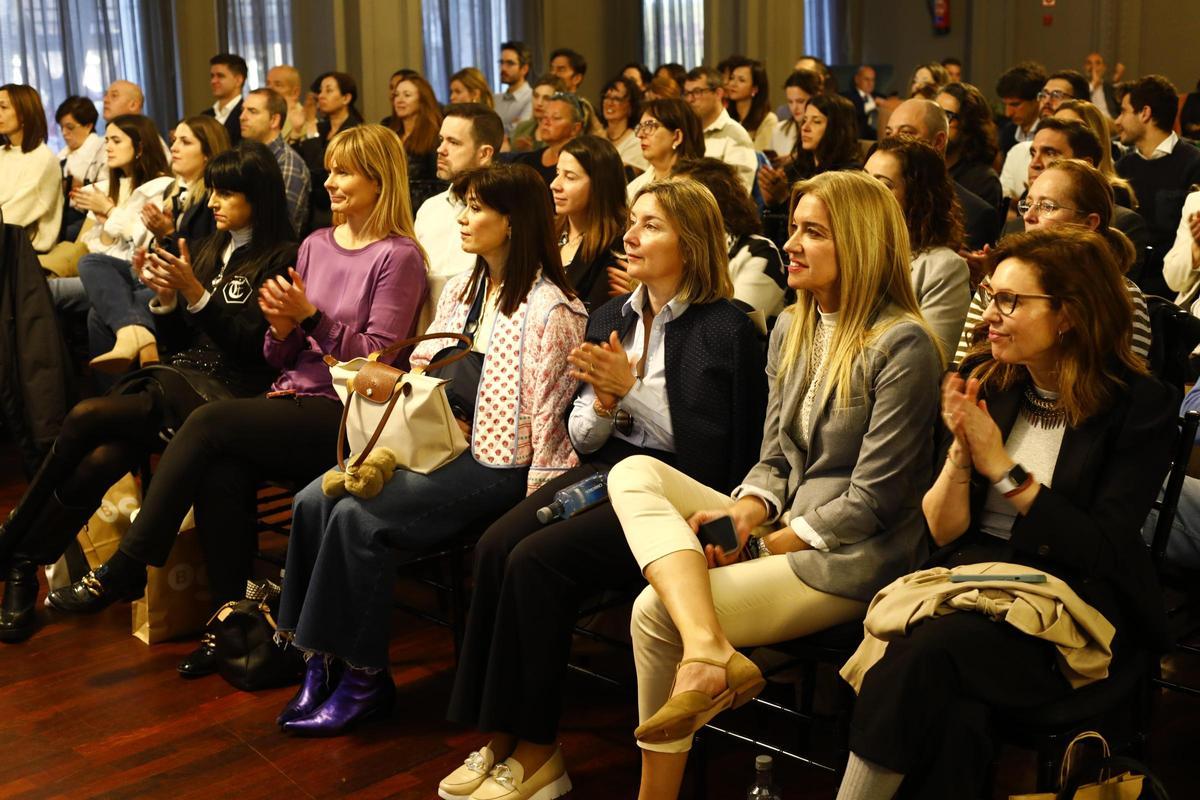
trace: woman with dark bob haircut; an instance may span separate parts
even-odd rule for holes
[[[533,169],[522,165],[497,165],[464,173],[455,182],[454,191],[467,205],[459,218],[464,250],[478,256],[474,268],[451,279],[442,293],[430,332],[474,332],[469,356],[479,368],[476,386],[461,369],[451,385],[451,402],[468,446],[455,460],[426,475],[398,469],[374,498],[329,497],[318,479],[296,495],[279,618],[280,633],[308,655],[305,682],[277,719],[286,732],[314,736],[337,736],[363,718],[390,708],[395,694],[387,657],[397,550],[425,550],[443,544],[474,520],[493,518],[578,463],[567,436],[565,413],[576,388],[566,356],[583,338],[587,314],[565,277],[551,228],[552,214],[544,181]],[[409,359],[414,368],[426,367],[457,340],[437,339],[419,343]]]
[[[703,128],[696,114],[683,99],[657,99],[643,104],[641,120],[635,129],[643,155],[651,167],[628,184],[626,192],[631,202],[639,191],[653,181],[669,178],[677,161],[684,158],[702,158],[705,152]]]
[[[437,789],[440,798],[501,797],[504,793],[493,765],[513,777],[522,797],[556,798],[572,786],[556,739],[573,625],[581,603],[599,590],[635,588],[641,581],[611,505],[605,503],[563,520],[540,523],[536,511],[553,500],[555,491],[600,474],[629,455],[655,455],[717,490],[728,491],[756,457],[766,389],[762,352],[754,326],[729,300],[731,292],[718,202],[702,184],[687,178],[652,183],[635,198],[624,240],[631,275],[643,282],[632,294],[619,296],[591,313],[586,342],[569,356],[580,385],[567,427],[582,464],[542,487],[493,523],[476,546],[472,603],[449,713],[452,719],[492,735]]]
[[[133,268],[155,295],[152,306],[163,349],[161,364],[132,373],[105,395],[80,402],[69,412],[52,449],[0,533],[0,558],[8,572],[0,618],[0,641],[20,641],[35,631],[36,565],[54,563],[95,510],[109,486],[169,441],[194,411],[216,399],[251,396],[267,389],[275,372],[265,363],[261,346],[268,324],[253,297],[263,281],[285,272],[296,256],[279,166],[265,145],[245,141],[237,149],[217,155],[206,168],[206,183],[211,189],[209,205],[217,214],[217,233],[190,246],[182,241],[178,258],[162,249],[138,253]],[[49,604],[64,610],[93,610],[119,599],[140,597],[146,574],[115,587],[115,574],[104,565],[69,587],[50,593]],[[161,478],[165,455],[136,522],[146,525],[156,504],[179,492],[179,485]],[[172,536],[177,532],[182,513],[174,521]]]
[[[995,251],[996,268],[986,282],[988,335],[942,383],[941,470],[921,503],[931,538],[939,548],[921,571],[894,581],[875,600],[864,627],[882,637],[868,636],[841,672],[859,694],[850,728],[851,755],[838,798],[890,798],[901,788],[912,797],[975,797],[981,794],[994,750],[989,731],[992,713],[1049,704],[1165,648],[1169,640],[1163,598],[1140,530],[1167,472],[1177,431],[1177,393],[1151,376],[1130,348],[1132,311],[1118,263],[1105,237],[1076,225],[1007,236]],[[1042,623],[1013,627],[1018,603]],[[1002,575],[1039,575],[1038,585],[997,579]],[[992,577],[950,584],[951,574]],[[967,599],[977,590],[982,597],[978,608]],[[925,614],[915,608],[929,599]]]

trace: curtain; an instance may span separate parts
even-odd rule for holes
[[[271,67],[283,64],[293,64],[291,0],[218,0],[218,12],[219,38],[226,52],[240,55],[247,63],[248,73],[245,86],[246,91],[266,86],[266,73]]]
[[[804,0],[805,6],[804,31],[805,52],[820,58],[829,65],[841,63],[844,50],[845,35],[843,13],[839,0]]]
[[[153,73],[172,75],[177,72],[173,63],[151,67],[147,57],[146,44],[155,34],[143,26],[146,3],[155,4],[153,0],[0,0],[0,83],[21,83],[31,85],[40,93],[47,117],[52,149],[63,145],[53,118],[56,107],[68,96],[74,94],[87,97],[96,102],[98,112],[106,86],[115,79],[129,80],[145,88],[147,76]],[[179,109],[160,107],[167,95],[160,92],[154,103],[148,95],[145,110],[161,125],[172,121]],[[158,14],[157,22],[172,14],[168,7]]]
[[[425,76],[442,102],[448,102],[450,76],[464,67],[475,66],[483,72],[490,85],[499,88],[498,62],[501,43],[509,38],[509,3],[494,3],[489,0],[422,0],[422,12],[424,32]]]
[[[704,0],[643,0],[644,62],[653,70],[663,63],[678,63],[689,69],[703,63],[704,29]]]

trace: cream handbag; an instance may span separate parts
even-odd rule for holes
[[[338,468],[345,473],[355,473],[375,448],[386,448],[394,454],[396,467],[427,475],[458,457],[469,446],[454,416],[446,392],[448,381],[427,375],[468,355],[472,341],[467,335],[449,333],[433,333],[406,339],[366,357],[344,362],[326,356],[334,388],[344,405],[338,439]],[[457,339],[467,346],[425,367],[405,371],[378,360],[419,342],[434,339]],[[347,439],[351,454],[349,466],[344,456]]]

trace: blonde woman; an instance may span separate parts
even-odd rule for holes
[[[652,458],[637,455],[616,465],[609,476],[610,497],[635,559],[650,585],[636,600],[631,628],[638,674],[640,725],[635,734],[643,750],[641,798],[676,797],[694,732],[721,710],[747,702],[764,684],[758,668],[733,648],[775,643],[859,618],[877,589],[916,566],[924,553],[924,524],[919,503],[933,472],[933,437],[942,364],[934,338],[921,316],[911,287],[907,233],[899,206],[880,183],[861,173],[831,171],[797,185],[793,233],[787,244],[789,285],[798,292],[798,301],[782,313],[771,337],[767,369],[770,391],[760,459],[731,495],[715,490]],[[699,542],[699,525],[729,517],[738,544],[732,553]]]
[[[162,566],[168,556],[183,516],[193,504],[207,562],[212,601],[216,606],[242,595],[257,545],[253,497],[259,481],[269,478],[304,484],[329,467],[336,458],[336,440],[342,407],[331,385],[325,354],[344,361],[379,350],[413,333],[425,293],[425,257],[414,236],[405,162],[398,137],[382,125],[359,125],[334,135],[325,153],[326,182],[336,226],[315,231],[301,245],[294,267],[258,286],[257,303],[269,326],[265,336],[243,351],[243,358],[264,358],[279,373],[266,395],[208,403],[193,413],[177,431],[155,470],[154,486],[116,556],[83,581],[54,594],[50,603],[66,611],[96,610],[118,599],[137,597],[145,581],[146,565]],[[187,677],[209,674],[216,666],[211,640],[206,637],[178,669]],[[254,303],[247,285],[244,292],[225,288],[222,296]],[[200,304],[187,297],[188,309]]]
[[[449,98],[451,104],[468,103],[475,103],[483,105],[487,108],[494,109],[494,101],[492,92],[483,73],[477,67],[466,67],[452,75],[449,84]]]

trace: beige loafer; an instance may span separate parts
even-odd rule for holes
[[[487,778],[495,763],[495,754],[486,744],[477,751],[473,751],[461,765],[439,783],[438,796],[444,800],[468,800]]]
[[[488,777],[471,796],[469,800],[554,800],[571,791],[572,785],[565,768],[565,764],[560,748],[531,776],[525,779],[523,766],[513,758],[509,758],[494,768]]]

